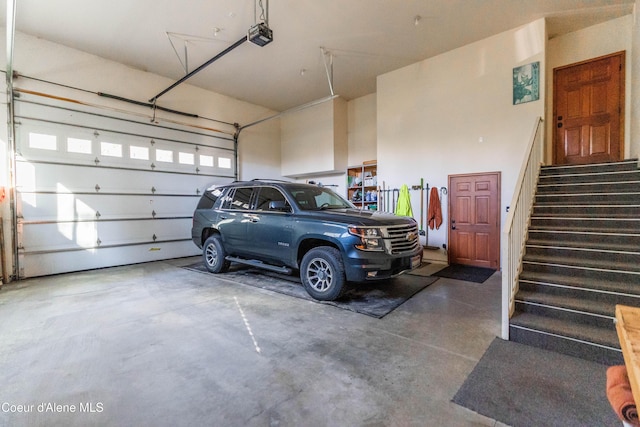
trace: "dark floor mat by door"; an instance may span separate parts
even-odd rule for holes
[[[452,264],[447,267],[433,274],[433,276],[473,282],[478,283],[483,283],[497,270],[479,267],[456,264]]]
[[[436,277],[425,277],[405,274],[394,279],[371,282],[360,284],[348,284],[349,288],[341,299],[337,301],[317,301],[308,295],[297,276],[289,276],[270,272],[265,270],[237,265],[233,265],[229,272],[212,276],[235,281],[242,284],[269,290],[283,294],[323,304],[328,304],[340,308],[377,318],[381,318],[388,314],[414,295],[433,283],[439,278]],[[203,263],[199,262],[183,268],[209,274]]]

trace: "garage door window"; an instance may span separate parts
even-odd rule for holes
[[[49,150],[57,150],[57,139],[55,135],[42,134],[33,132],[29,134],[29,147],[31,148]]]
[[[69,153],[90,154],[92,153],[92,141],[85,139],[71,138],[67,138],[67,150]]]
[[[183,164],[194,165],[195,161],[195,157],[194,154],[190,153],[179,152],[179,154],[178,159],[180,164]]]
[[[173,152],[169,150],[156,149],[156,160],[160,162],[164,162],[171,163],[173,162]]]
[[[204,155],[200,155],[199,158],[200,164],[201,166],[212,167],[214,166],[214,160],[213,156]]]
[[[149,160],[149,150],[147,147],[135,146],[130,146],[130,157],[131,159],[142,160]]]
[[[231,167],[231,159],[229,158],[223,157],[219,157],[218,160],[218,166],[219,168],[230,169]]]
[[[114,157],[122,157],[122,146],[123,145],[114,143],[106,142],[101,142],[101,154],[105,156]]]

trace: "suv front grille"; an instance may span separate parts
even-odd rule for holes
[[[411,252],[419,246],[419,237],[417,224],[409,224],[405,225],[384,227],[385,233],[385,240],[389,243],[387,246],[387,251],[392,255],[407,253]]]

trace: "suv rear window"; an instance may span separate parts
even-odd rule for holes
[[[222,190],[217,188],[205,191],[198,204],[196,209],[212,209],[215,203],[222,193]]]

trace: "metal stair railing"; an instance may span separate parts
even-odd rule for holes
[[[515,303],[514,298],[518,290],[518,276],[521,270],[521,266],[537,183],[544,154],[544,130],[542,125],[543,121],[541,117],[536,117],[533,132],[523,162],[513,195],[502,233],[502,312],[501,339],[509,340],[509,320],[514,310]]]

